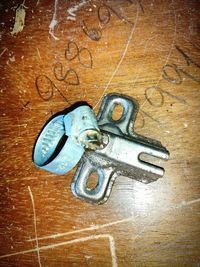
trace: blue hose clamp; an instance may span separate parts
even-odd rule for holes
[[[88,106],[80,106],[71,112],[65,115],[59,115],[55,117],[44,127],[37,140],[34,148],[33,155],[33,160],[36,166],[42,169],[58,174],[64,174],[71,170],[79,161],[84,153],[85,148],[92,148],[95,142],[100,141],[101,135],[97,123],[95,115],[92,109]]]

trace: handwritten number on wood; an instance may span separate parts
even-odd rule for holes
[[[70,41],[68,44],[67,49],[65,51],[65,58],[69,61],[71,61],[75,59],[76,58],[78,58],[80,64],[86,68],[92,68],[93,66],[93,60],[91,52],[86,48],[84,47],[79,49],[78,45],[74,42]]]
[[[81,64],[86,68],[92,68],[93,66],[93,61],[91,52],[86,48],[81,48],[79,51],[78,57],[80,64]],[[85,61],[87,62],[89,63],[85,63]]]
[[[68,99],[67,99],[61,91],[56,87],[56,89],[60,95],[65,101],[69,103]]]
[[[110,21],[111,13],[111,12],[117,16],[120,20],[129,24],[133,26],[135,24],[129,20],[125,17],[120,14],[114,9],[108,5],[104,4],[98,8],[98,18],[100,22],[100,23],[105,24],[106,24]]]
[[[67,73],[67,71],[64,75],[63,72],[63,67],[62,63],[58,62],[56,62],[56,64],[54,66],[53,70],[55,77],[58,81],[64,81],[66,79]]]
[[[84,20],[83,20],[81,24],[82,28],[84,32],[91,40],[95,41],[99,41],[101,38],[102,34],[101,30],[100,30],[96,28],[91,28],[89,29]]]
[[[100,6],[97,11],[97,16],[100,23],[105,25],[109,23],[110,21],[111,16],[111,12],[117,16],[120,20],[127,23],[131,25],[134,25],[134,22],[132,22],[125,17],[120,14],[114,9],[108,5],[106,4],[104,4]],[[83,30],[83,31],[90,39],[94,41],[98,41],[100,40],[102,36],[102,32],[100,29],[94,28],[95,27],[89,28],[86,24],[84,20],[81,22],[81,26]],[[130,0],[129,2],[132,4],[133,4]],[[141,7],[141,4],[140,5]]]
[[[153,87],[146,88],[145,93],[145,97],[149,104],[155,107],[162,107],[164,103],[164,94],[173,99],[174,99],[179,102],[183,104],[187,104],[187,102],[183,99],[180,97],[178,97],[170,93],[165,90],[161,89],[162,88],[155,86],[151,86]],[[160,100],[158,101],[153,100],[153,91],[155,90],[159,93],[160,97]]]
[[[180,68],[175,64],[167,64],[163,67],[162,72],[163,72],[162,77],[169,82],[175,84],[181,84],[183,80],[181,74],[183,74],[194,81],[200,84],[200,79],[194,76],[190,73],[186,71],[181,68]],[[171,72],[173,71],[175,75],[172,76],[172,73],[170,76],[169,72],[171,71]],[[176,74],[176,78],[175,76]]]
[[[78,75],[75,70],[74,70],[70,68],[67,72],[66,75],[66,77],[65,82],[70,85],[78,85],[80,84]]]
[[[39,75],[36,79],[35,84],[36,82],[36,87],[39,97],[45,101],[50,101],[54,94],[54,90],[56,90],[65,101],[68,102],[67,98],[63,95],[63,94],[55,85],[48,76],[44,75]]]
[[[166,64],[162,69],[162,77],[169,82],[175,84],[181,84],[182,82],[182,78],[179,70],[176,64]],[[171,74],[168,73],[170,72]],[[173,76],[172,74],[173,71]]]
[[[146,112],[144,110],[140,109],[138,115],[140,116],[140,120],[141,124],[135,128],[140,129],[144,128],[145,124],[145,117],[149,118],[150,119],[160,125],[161,123],[160,121],[154,118]]]
[[[136,129],[140,129],[144,128],[145,124],[145,119],[143,113],[139,110],[137,117],[137,119],[135,127]],[[138,122],[139,120],[140,124],[138,126]]]
[[[55,86],[53,82],[52,82],[48,76],[44,75],[38,75],[40,76],[36,77],[36,81],[35,82],[37,91],[39,95],[44,101],[48,101],[53,97],[53,93]]]
[[[140,113],[143,114],[143,119],[145,116],[149,118],[153,121],[159,124],[160,125],[161,124],[160,121],[154,118],[146,112],[144,110],[140,109]],[[144,120],[144,126],[145,124],[145,118]]]
[[[58,81],[63,81],[67,84],[72,85],[79,85],[79,78],[75,70],[71,69],[66,70],[65,74],[64,72],[63,74],[63,66],[61,62],[56,62],[56,63],[53,70],[55,77]]]
[[[158,88],[160,87],[153,86],[152,87],[146,88],[145,92],[145,96],[146,100],[150,103],[149,104],[155,107],[162,107],[164,103],[164,96],[162,92],[162,89]],[[160,96],[160,101],[158,101],[154,102],[152,99],[153,93],[155,89],[159,94]]]
[[[199,69],[200,69],[200,64],[195,61],[178,46],[177,45],[175,46],[177,51],[181,54],[186,61],[187,65],[190,66],[192,64]],[[181,68],[179,68],[179,71],[185,75],[187,77],[200,84],[200,79],[197,77],[196,77],[190,73]]]
[[[180,73],[181,72],[186,76],[196,82],[200,84],[200,79],[196,77],[182,69],[180,69]]]
[[[93,64],[93,60],[91,52],[86,48],[81,48],[80,50],[75,42],[69,42],[66,50],[65,51],[65,58],[69,61],[71,61],[78,57],[79,62],[86,68],[92,68]],[[38,75],[35,82],[37,91],[40,97],[45,101],[49,101],[53,96],[55,89],[61,96],[66,101],[68,100],[59,89],[55,85],[48,76],[44,75]],[[71,69],[66,70],[64,74],[63,66],[61,62],[57,62],[54,66],[53,71],[55,76],[57,80],[65,83],[71,85],[79,85],[79,78],[75,70]],[[108,24],[110,20],[111,16],[111,11],[120,19],[133,25],[134,24],[116,12],[113,8],[109,6],[104,4],[98,8],[98,18],[101,24]],[[90,28],[86,24],[84,19],[81,24],[84,32],[91,40],[98,41],[101,39],[102,34],[101,30],[94,28]],[[129,0],[130,3],[133,4],[133,2]],[[84,63],[88,61],[90,63]]]
[[[180,47],[176,45],[175,47],[178,52],[183,56],[186,61],[186,62],[189,67],[191,62],[193,64],[197,67],[200,68],[200,64],[199,64],[196,62],[191,58],[189,58],[191,57],[187,55]]]
[[[65,51],[65,58],[69,61],[71,61],[77,57],[79,53],[79,51],[78,47],[76,43],[72,41],[69,41],[68,44],[67,49]]]
[[[103,5],[99,7],[98,10],[98,18],[100,22],[100,23],[105,24],[109,23],[111,14],[110,15],[110,11],[109,8],[105,5]]]

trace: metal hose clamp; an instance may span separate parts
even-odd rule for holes
[[[82,156],[84,152],[84,148],[93,148],[98,141],[100,141],[101,137],[97,123],[96,118],[92,110],[89,106],[80,106],[71,112],[65,115],[61,115],[57,116],[48,122],[41,132],[36,142],[33,153],[33,161],[37,167],[58,174],[63,174],[69,171],[78,163]]]

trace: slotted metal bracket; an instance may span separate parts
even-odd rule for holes
[[[100,204],[105,202],[109,197],[113,183],[118,176],[126,176],[145,183],[149,183],[155,181],[164,175],[164,169],[141,160],[140,157],[143,154],[147,154],[162,159],[167,160],[169,157],[169,152],[162,146],[160,142],[139,135],[134,132],[134,124],[138,110],[138,105],[136,101],[129,97],[115,93],[106,95],[103,100],[97,118],[99,128],[102,132],[105,145],[104,148],[91,151],[87,150],[83,156],[76,172],[71,186],[73,194],[78,197],[89,202]],[[87,183],[90,176],[94,172],[96,172],[98,176],[98,183],[96,187],[92,189],[87,187]],[[114,120],[112,116],[116,105],[120,105],[124,108],[120,120]]]

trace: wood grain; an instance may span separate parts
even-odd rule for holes
[[[14,26],[16,6],[23,3],[15,0],[0,3],[0,126],[0,143],[1,149],[0,172],[1,176],[0,187],[1,222],[0,241],[1,249],[0,266],[166,266],[200,266],[200,139],[199,135],[200,127],[200,52],[198,1],[163,1],[159,0],[145,1],[65,1],[61,0],[49,1],[45,0],[33,1],[26,0],[23,7],[26,13],[24,30],[12,37],[11,33]],[[97,113],[103,94],[114,92],[126,94],[136,99],[140,105],[140,111],[134,129],[142,135],[159,140],[170,152],[170,161],[161,164],[166,170],[165,176],[154,183],[146,185],[124,177],[117,179],[108,202],[100,206],[88,204],[73,197],[70,189],[70,185],[75,169],[66,175],[59,176],[37,169],[32,162],[32,149],[37,136],[41,128],[51,115],[68,107],[78,101],[87,101]]]

